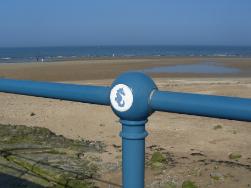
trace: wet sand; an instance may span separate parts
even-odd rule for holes
[[[149,160],[153,152],[160,151],[167,154],[171,162],[166,165],[164,169],[158,170],[147,169],[146,183],[151,187],[160,182],[171,181],[176,182],[179,187],[184,180],[191,180],[201,187],[219,187],[223,188],[232,187],[250,187],[251,183],[251,123],[225,120],[168,113],[156,112],[149,119],[147,126],[149,134],[146,140],[146,155]],[[251,98],[251,59],[244,58],[158,58],[130,59],[102,59],[85,60],[78,62],[68,62],[36,64],[24,64],[0,65],[0,77],[37,80],[56,81],[85,84],[110,85],[114,78],[122,71],[143,69],[148,67],[190,63],[191,64],[207,61],[221,62],[226,66],[239,68],[243,72],[236,74],[219,75],[207,74],[203,75],[197,74],[152,74],[160,90],[164,90],[199,93],[230,96],[234,96]],[[121,161],[121,142],[118,135],[121,127],[118,120],[109,107],[55,100],[0,93],[0,124],[20,124],[32,126],[46,127],[58,134],[62,134],[68,138],[98,140],[104,142],[107,146],[107,151],[100,156],[105,163],[110,163],[118,166]],[[112,172],[108,171],[103,173],[103,178],[115,183],[120,183],[120,175],[119,171]],[[242,156],[235,160],[229,158],[230,153],[237,153]],[[213,172],[222,175],[223,179],[217,180],[211,177]],[[104,188],[109,185],[99,185]]]
[[[160,57],[156,58],[152,57],[153,58],[121,58],[99,59],[85,59],[77,61],[54,62],[42,63],[35,63],[9,64],[0,64],[0,77],[3,77],[19,79],[38,80],[53,81],[68,81],[87,80],[91,80],[112,79],[114,78],[123,72],[132,70],[135,71],[144,69],[148,68],[166,66],[186,64],[193,64],[207,62],[216,62],[221,64],[227,67],[232,67],[240,69],[242,73],[232,74],[224,74],[220,75],[210,74],[172,73],[152,73],[149,75],[156,77],[165,77],[169,78],[186,77],[230,77],[249,77],[251,74],[251,58],[214,58],[198,57],[170,58]]]

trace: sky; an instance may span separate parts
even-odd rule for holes
[[[251,46],[251,0],[0,0],[0,47],[17,47],[50,46],[85,46],[108,45],[206,45]]]

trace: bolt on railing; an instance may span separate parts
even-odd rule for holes
[[[135,72],[126,72],[116,78],[111,87],[99,86],[89,86],[58,83],[40,82],[4,79],[0,79],[0,92],[12,93],[17,94],[73,101],[111,106],[113,111],[120,119],[122,126],[122,130],[120,134],[122,138],[122,170],[123,174],[122,182],[124,188],[144,188],[145,145],[145,138],[148,134],[145,129],[145,125],[149,116],[155,111],[161,111],[186,114],[219,118],[251,122],[251,99],[247,99],[234,97],[215,96],[209,95],[184,93],[163,91],[159,91],[152,79],[143,73]]]

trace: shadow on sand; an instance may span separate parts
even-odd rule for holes
[[[0,188],[24,188],[22,187],[29,188],[43,188],[42,186],[31,182],[24,179],[23,179],[6,174],[0,173]]]

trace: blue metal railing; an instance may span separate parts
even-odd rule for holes
[[[158,111],[162,111],[178,113],[194,115],[226,119],[244,121],[251,121],[251,115],[250,117],[251,109],[251,99],[247,99],[235,97],[229,97],[208,95],[196,94],[185,93],[169,92],[157,91],[151,101],[151,106],[154,110]]]
[[[159,91],[152,79],[142,73],[136,72],[128,72],[119,76],[113,83],[111,87],[97,86],[88,86],[69,84],[14,80],[6,79],[0,79],[0,92],[19,94],[33,96],[58,99],[111,106],[113,111],[120,119],[122,126],[122,130],[120,134],[122,138],[122,156],[123,188],[144,188],[144,182],[145,146],[145,138],[148,134],[145,129],[145,125],[149,116],[155,111],[162,111],[211,117],[244,121],[251,121],[251,99],[246,99],[234,97],[229,97],[195,94],[173,92]]]
[[[88,86],[69,84],[42,82],[27,81],[21,80],[0,79],[0,91],[3,92],[19,94],[33,96],[49,98],[65,100],[72,101],[80,102],[97,104],[104,105],[110,105],[109,95],[110,93],[110,87],[98,86]]]

